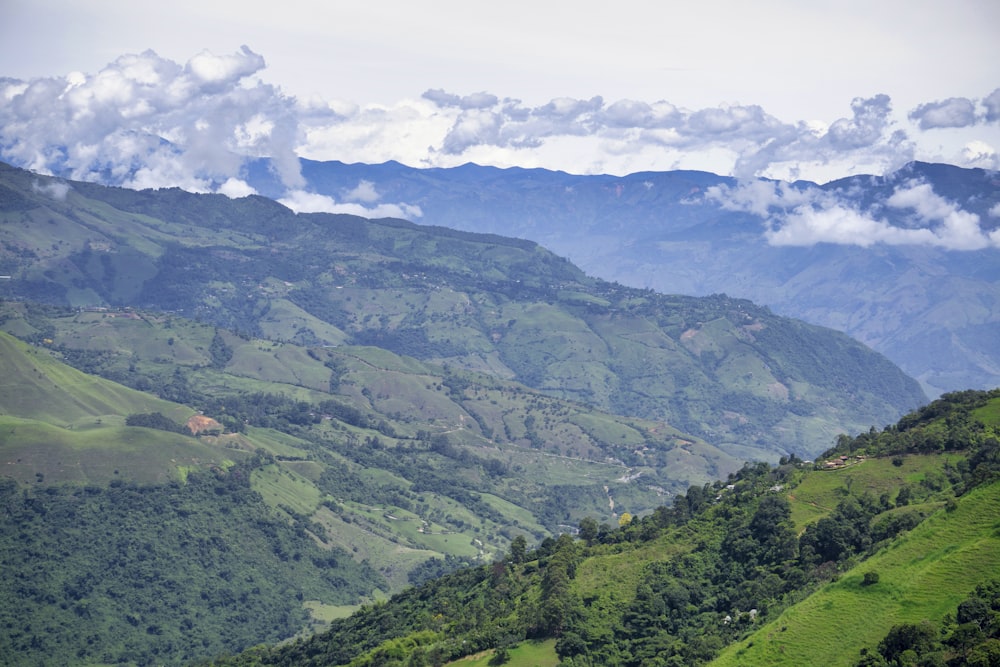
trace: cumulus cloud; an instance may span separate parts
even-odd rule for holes
[[[1000,157],[995,149],[984,141],[975,140],[966,144],[962,150],[962,157],[966,166],[995,170],[1000,169]]]
[[[734,187],[724,185],[707,187],[703,199],[717,203],[723,210],[746,212],[765,218],[773,212],[792,209],[811,204],[816,200],[820,191],[813,189],[801,189],[784,182],[759,179],[743,182]]]
[[[981,229],[979,215],[960,209],[954,202],[948,201],[935,193],[930,185],[925,183],[917,183],[896,190],[886,202],[890,207],[913,210],[917,224],[926,226],[934,236],[931,244],[954,250],[978,250],[991,246],[1000,246],[1000,237],[996,233],[988,234]]]
[[[921,129],[964,127],[972,125],[976,122],[975,105],[972,100],[962,97],[954,97],[942,101],[927,103],[919,106],[909,113],[909,118],[917,122]]]
[[[764,236],[772,246],[809,246],[822,243],[868,247],[878,244],[893,245],[924,245],[959,251],[1000,247],[1000,231],[986,232],[981,228],[979,216],[963,209],[935,193],[929,184],[912,182],[898,188],[883,202],[876,202],[865,209],[849,202],[844,193],[822,189],[814,186],[794,187],[786,183],[758,180],[730,186],[714,186],[705,191],[704,200],[719,205],[722,209],[753,214],[764,220]],[[897,211],[895,223],[876,212],[885,209]]]
[[[1000,87],[981,101],[985,109],[984,118],[985,122],[992,123],[1000,121]]]
[[[918,124],[921,130],[926,130],[941,128],[955,128],[970,127],[981,124],[1000,122],[1000,87],[979,101],[964,97],[954,97],[943,100],[925,103],[917,106],[907,116]]]
[[[121,56],[94,75],[73,72],[63,77],[25,81],[5,80],[0,85],[0,155],[4,160],[40,172],[131,187],[179,186],[196,191],[212,191],[237,176],[247,157],[272,156],[282,179],[290,188],[303,185],[296,156],[298,121],[295,100],[282,95],[279,89],[250,78],[265,68],[264,58],[245,47],[235,54],[218,56],[206,51],[198,54],[183,66],[149,51]]]
[[[467,155],[476,148],[489,147],[514,153],[531,149],[536,155],[555,142],[574,138],[604,156],[633,156],[659,151],[660,157],[673,153],[679,157],[728,153],[732,164],[725,171],[742,178],[764,175],[777,164],[850,162],[867,167],[895,168],[912,159],[913,147],[903,131],[893,128],[890,98],[885,95],[854,99],[851,105],[852,115],[820,128],[816,123],[785,123],[756,105],[731,105],[687,111],[665,101],[653,103],[623,99],[608,104],[599,96],[584,100],[559,98],[537,107],[526,107],[516,100],[500,100],[492,107],[459,105],[457,96],[448,96],[440,90],[423,97],[437,106],[436,111],[453,119],[438,149],[445,155]]]
[[[442,107],[454,107],[462,109],[479,109],[490,108],[496,105],[499,101],[496,96],[485,92],[481,92],[462,97],[454,94],[448,93],[441,89],[435,89],[424,92],[422,97]]]
[[[244,181],[234,177],[230,177],[218,187],[218,192],[232,198],[241,198],[257,194],[257,192],[254,188]]]

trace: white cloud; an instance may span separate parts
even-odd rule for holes
[[[278,201],[283,205],[298,213],[333,212],[337,205],[335,200],[331,197],[326,195],[311,193],[301,190],[295,190],[287,193]]]
[[[919,106],[909,113],[909,118],[918,122],[921,129],[964,127],[972,125],[976,122],[975,106],[973,101],[967,98],[954,97],[942,101],[927,103]]]
[[[735,186],[714,186],[706,189],[702,199],[716,204],[725,210],[747,212],[764,220],[764,236],[772,246],[809,246],[820,243],[869,247],[876,244],[897,245],[926,245],[952,250],[978,250],[990,247],[1000,247],[1000,232],[983,232],[979,216],[963,209],[935,193],[929,184],[912,182],[898,188],[883,202],[877,202],[868,209],[860,209],[845,198],[849,193],[821,189],[812,185],[798,188],[782,182],[758,180],[740,183]],[[905,225],[894,224],[874,212],[886,208],[905,214],[910,212]]]
[[[915,184],[897,191],[885,202],[891,207],[914,210],[919,222],[932,230],[934,237],[930,244],[953,250],[979,250],[996,244],[980,227],[980,219],[978,215],[962,210],[954,203],[946,200],[935,193],[929,184]]]
[[[32,182],[32,187],[35,192],[41,193],[59,201],[63,201],[72,188],[69,184],[57,181],[49,181],[43,185],[36,182]]]
[[[929,230],[912,230],[896,228],[883,221],[877,221],[856,210],[840,206],[832,206],[817,210],[807,207],[795,209],[785,217],[781,225],[767,230],[765,235],[771,245],[782,246],[808,246],[820,243],[831,243],[841,245],[856,245],[866,248],[877,243],[897,244],[910,243],[931,243],[934,237]]]
[[[399,218],[412,220],[416,218],[422,217],[422,210],[417,206],[401,203],[387,203],[372,207],[367,207],[354,202],[338,203],[333,197],[301,190],[295,190],[287,193],[278,202],[298,213],[314,213],[321,212],[347,214],[370,218]]]
[[[257,191],[243,180],[237,178],[231,177],[218,187],[217,192],[225,195],[231,198],[241,198],[257,194]]]
[[[984,141],[975,140],[970,142],[963,147],[962,156],[966,166],[995,170],[1000,169],[1000,156],[996,150]]]
[[[925,130],[941,128],[956,128],[969,127],[981,124],[988,124],[1000,121],[1000,87],[981,100],[977,101],[966,97],[954,97],[939,101],[926,103],[919,105],[909,113],[909,118],[918,122],[920,129]],[[977,110],[977,104],[982,108]]]
[[[150,52],[122,55],[92,76],[75,71],[61,78],[45,78],[22,82],[6,81],[0,84],[0,158],[41,173],[56,173],[72,178],[135,187],[179,186],[205,192],[237,176],[246,157],[274,156],[284,182],[291,187],[302,186],[297,157],[298,123],[295,101],[274,87],[250,78],[264,68],[264,58],[244,46],[239,52],[221,57],[203,51],[183,66]]]
[[[369,203],[373,203],[379,200],[380,196],[372,182],[365,180],[361,180],[355,188],[345,193],[344,198],[349,201]]]
[[[813,189],[797,189],[784,182],[764,180],[750,180],[733,187],[723,185],[707,187],[704,196],[705,200],[717,202],[724,210],[748,212],[763,218],[768,216],[774,210],[787,210],[812,203],[823,196],[821,191]]]
[[[94,74],[72,72],[62,77],[25,80],[0,79],[0,159],[47,174],[133,187],[178,186],[199,191],[220,191],[246,181],[246,160],[267,155],[289,192],[306,190],[298,158],[373,163],[395,160],[417,167],[451,167],[470,161],[498,166],[543,167],[581,173],[627,173],[646,170],[699,169],[746,178],[831,178],[858,173],[883,173],[921,156],[916,139],[925,128],[941,135],[968,121],[968,106],[973,104],[973,129],[1000,118],[1000,88],[980,101],[956,97],[917,106],[910,116],[916,126],[895,117],[888,94],[854,98],[845,117],[820,120],[783,121],[760,105],[733,103],[687,110],[668,101],[559,97],[534,105],[482,91],[462,96],[439,88],[392,104],[361,104],[312,96],[298,100],[260,79],[266,65],[263,57],[245,46],[235,53],[218,55],[203,50],[182,65],[149,51],[121,56]],[[991,143],[977,136],[965,140],[965,149],[953,159],[962,166],[999,167],[1000,161]],[[374,204],[379,198],[373,186],[340,195],[349,203]]]
[[[437,105],[443,107],[455,107],[463,109],[480,109],[494,107],[498,102],[498,98],[494,95],[485,92],[481,92],[462,97],[446,92],[443,89],[427,90],[422,97],[433,102]]]
[[[988,123],[994,123],[1000,121],[1000,88],[998,88],[981,101],[985,108],[984,121]]]
[[[197,80],[212,86],[222,86],[231,85],[263,69],[265,65],[263,57],[252,52],[247,46],[243,46],[240,53],[236,54],[218,56],[207,51],[203,51],[191,58],[185,69],[191,73]]]

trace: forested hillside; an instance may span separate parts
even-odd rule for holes
[[[0,662],[6,665],[63,664],[180,664],[220,652],[238,650],[261,641],[275,642],[293,635],[308,625],[309,615],[303,601],[323,600],[327,604],[352,605],[386,583],[368,564],[355,562],[343,549],[321,548],[303,529],[275,516],[249,484],[255,461],[228,469],[191,473],[183,484],[143,485],[113,480],[109,486],[48,486],[25,489],[10,480],[0,480],[0,565],[4,573],[0,589]]]
[[[777,466],[748,465],[727,480],[690,488],[687,493],[647,516],[607,527],[581,520],[578,533],[546,540],[534,551],[515,543],[501,561],[440,578],[335,622],[328,632],[281,647],[255,649],[239,656],[214,660],[213,665],[386,665],[447,664],[464,656],[480,656],[469,664],[524,664],[511,659],[533,645],[531,655],[564,665],[695,665],[719,658],[719,664],[903,664],[912,650],[939,664],[987,664],[998,635],[996,577],[1000,569],[1000,541],[995,528],[1000,495],[1000,391],[950,394],[888,428],[843,441],[814,465],[786,459]]]

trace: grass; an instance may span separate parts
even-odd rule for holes
[[[261,330],[265,336],[272,339],[287,340],[292,340],[302,333],[310,334],[323,343],[338,345],[343,343],[347,338],[347,334],[335,326],[319,319],[284,298],[275,298],[270,300],[270,307],[266,315],[261,318],[260,322]]]
[[[851,665],[859,659],[861,647],[874,648],[894,624],[919,622],[928,619],[938,623],[945,614],[951,613],[975,586],[1000,573],[1000,487],[1000,482],[975,490],[961,499],[953,512],[939,511],[893,545],[879,552],[805,600],[790,608],[749,637],[728,647],[712,665],[716,667],[767,665]],[[864,572],[875,571],[880,575],[879,583],[866,587],[861,585]]]
[[[298,514],[306,516],[313,514],[318,506],[321,498],[320,492],[310,480],[280,464],[273,464],[253,471],[251,479],[252,488],[260,494],[267,505],[277,510],[283,507],[289,507]]]
[[[407,574],[418,565],[433,557],[443,557],[442,553],[430,550],[408,547],[392,541],[385,535],[378,534],[353,519],[349,522],[326,507],[320,507],[311,519],[325,528],[329,542],[344,549],[357,561],[366,561],[386,578],[391,592],[395,592],[409,585]]]
[[[869,493],[878,499],[883,493],[890,493],[903,486],[917,484],[929,473],[939,471],[945,461],[959,456],[947,454],[909,455],[901,457],[902,465],[898,466],[892,463],[892,458],[874,458],[839,469],[818,471],[807,476],[801,484],[790,490],[789,496],[792,512],[791,519],[800,532],[810,523],[830,513],[843,498],[848,488],[853,496]]]
[[[185,477],[187,471],[215,466],[226,467],[242,453],[213,447],[191,437],[149,429],[94,423],[83,429],[67,429],[36,421],[4,416],[0,420],[0,459],[4,474],[26,483],[64,483],[105,484],[116,479],[147,483],[163,483]]]
[[[633,600],[645,568],[649,563],[668,559],[691,548],[684,541],[668,536],[645,544],[624,553],[601,554],[596,553],[585,560],[578,566],[572,585],[574,591],[579,595],[602,600],[603,604],[627,604]]]
[[[306,634],[315,634],[325,631],[329,626],[332,621],[348,617],[360,608],[360,605],[332,605],[323,603],[317,600],[310,600],[303,602],[303,607],[309,612],[310,618],[310,622]]]
[[[79,371],[56,360],[46,350],[35,348],[15,339],[6,333],[0,332],[0,402],[4,413],[63,426],[82,418],[149,412],[159,412],[181,423],[192,413],[190,409]]]

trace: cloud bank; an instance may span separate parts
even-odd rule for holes
[[[821,179],[856,173],[883,173],[915,158],[1000,169],[997,147],[980,138],[968,141],[960,155],[946,157],[920,153],[921,136],[1000,124],[1000,87],[980,99],[956,98],[926,102],[898,118],[888,95],[880,94],[850,100],[843,116],[829,121],[781,120],[757,105],[733,104],[690,110],[665,101],[557,98],[536,107],[483,91],[460,95],[436,88],[392,105],[365,105],[337,100],[293,98],[262,79],[266,60],[246,46],[234,54],[199,53],[182,65],[151,52],[121,56],[93,75],[75,72],[63,76],[28,80],[0,79],[0,159],[42,173],[136,188],[177,186],[194,191],[214,191],[236,197],[254,194],[246,179],[247,164],[256,157],[270,157],[286,190],[283,201],[297,210],[338,210],[370,215],[419,215],[419,209],[404,203],[382,202],[371,183],[335,199],[309,192],[299,170],[299,158],[375,163],[396,160],[413,166],[448,167],[470,162],[500,166],[543,167],[581,173],[628,173],[645,170],[702,169],[744,178]],[[867,224],[825,208],[818,219],[803,220],[775,242]]]
[[[898,187],[885,201],[872,203],[865,208],[844,203],[841,193],[812,186],[797,187],[781,182],[758,180],[730,186],[713,186],[706,190],[705,199],[727,210],[750,213],[765,220],[764,235],[769,244],[776,246],[810,246],[820,243],[869,247],[877,244],[894,245],[922,245],[957,251],[979,250],[1000,247],[1000,229],[989,231],[982,228],[979,215],[964,210],[934,192],[929,184],[912,181]]]

